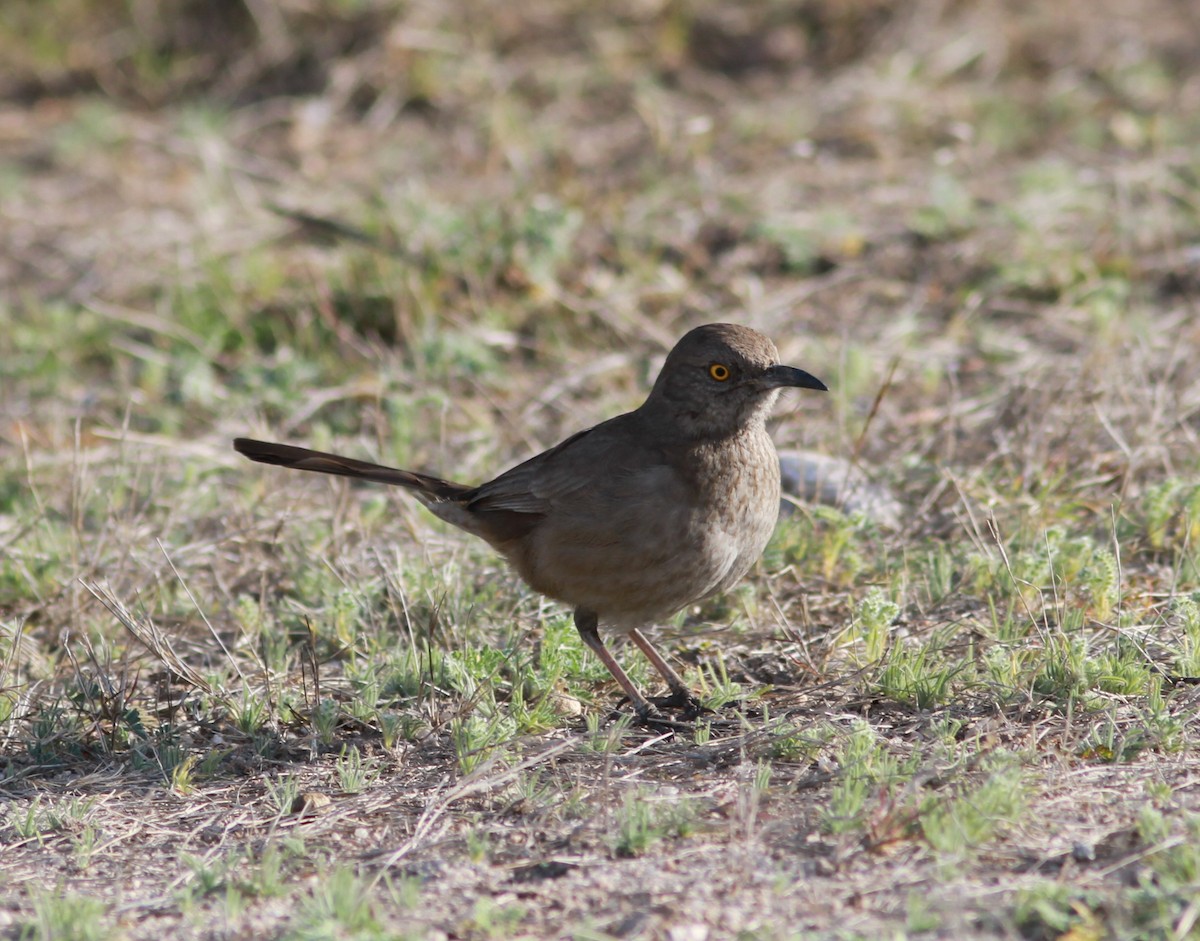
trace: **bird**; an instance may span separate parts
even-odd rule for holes
[[[783,388],[828,391],[825,383],[800,368],[780,364],[776,345],[762,333],[740,324],[716,323],[692,328],[670,351],[643,405],[580,432],[478,486],[290,445],[237,437],[234,449],[255,462],[400,486],[413,493],[435,516],[488,542],[533,590],[572,607],[574,623],[583,642],[606,667],[640,719],[651,723],[664,717],[623,670],[600,637],[600,628],[625,635],[647,658],[671,689],[663,707],[684,707],[697,716],[702,708],[689,686],[648,640],[642,630],[738,583],[761,555],[775,527],[780,507],[780,462],[765,422]]]

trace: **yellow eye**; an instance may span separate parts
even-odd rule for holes
[[[719,363],[714,363],[709,366],[708,372],[711,378],[719,382],[727,381],[731,377],[731,372],[729,368],[723,364]]]

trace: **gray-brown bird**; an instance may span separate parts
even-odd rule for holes
[[[657,713],[606,648],[598,632],[600,625],[627,635],[665,679],[671,691],[670,705],[699,705],[688,686],[643,635],[640,629],[737,583],[761,555],[776,523],[780,497],[780,462],[764,422],[782,387],[826,390],[824,383],[803,370],[779,364],[775,344],[756,330],[733,324],[711,324],[689,331],[670,352],[647,400],[638,408],[576,434],[488,482],[474,487],[416,473],[287,445],[237,438],[233,447],[254,461],[396,485],[409,489],[434,515],[489,542],[537,592],[574,606],[574,622],[584,642],[607,667],[643,720]]]

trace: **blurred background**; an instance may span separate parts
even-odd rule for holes
[[[206,937],[710,937],[849,937],[1187,937],[1197,924],[1196,678],[1200,671],[1200,11],[1196,0],[523,0],[4,0],[0,5],[0,790],[0,935],[43,938]],[[250,465],[230,449],[237,434],[281,440],[477,482],[588,425],[640,404],[668,347],[691,326],[728,319],[758,327],[832,392],[783,397],[771,431],[802,473],[818,453],[872,482],[886,512],[802,508],[787,521],[746,583],[663,626],[664,649],[715,710],[691,735],[655,737],[613,719],[616,694],[561,609],[530,593],[483,545],[436,523],[403,494]],[[640,683],[645,662],[618,652]]]
[[[810,418],[809,443],[887,462],[900,452],[955,460],[1003,455],[1016,475],[1043,474],[1061,459],[1058,438],[1068,429],[1134,470],[1170,465],[1178,430],[1137,420],[1123,427],[1121,407],[1183,363],[1167,354],[1151,366],[1138,358],[1169,332],[1173,351],[1196,343],[1200,9],[1185,0],[1061,2],[806,0],[728,4],[639,1],[614,4],[269,0],[8,0],[0,12],[0,342],[5,379],[0,395],[0,449],[55,454],[71,450],[74,433],[121,426],[145,434],[228,435],[254,417],[289,435],[369,434],[424,462],[452,458],[468,477],[636,401],[664,349],[688,327],[707,320],[742,319],[775,337],[784,354],[837,386],[832,419]],[[1073,389],[1121,393],[1111,435]],[[450,454],[422,453],[432,428],[457,439]],[[891,376],[871,435],[861,436],[875,396]],[[997,418],[1020,441],[996,441]]]

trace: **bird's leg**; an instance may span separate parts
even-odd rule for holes
[[[604,645],[598,631],[598,613],[584,608],[576,608],[574,612],[574,622],[581,637],[590,650],[596,655],[620,686],[630,701],[639,717],[643,719],[655,717],[658,713],[654,706],[644,697]]]
[[[633,643],[637,646],[666,681],[672,693],[666,705],[684,707],[699,714],[703,709],[700,702],[688,685],[659,653],[645,636],[637,629],[632,629],[628,635]]]

